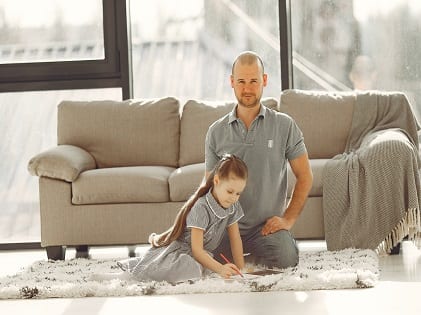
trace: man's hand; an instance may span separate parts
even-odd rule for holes
[[[262,229],[262,235],[266,236],[270,234],[272,234],[280,230],[285,229],[283,230],[288,230],[292,227],[293,223],[289,221],[285,218],[277,216],[272,216],[274,217],[269,218]]]

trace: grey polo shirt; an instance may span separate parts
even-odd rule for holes
[[[244,160],[248,168],[249,175],[246,187],[240,198],[240,202],[245,214],[239,222],[240,229],[245,233],[249,229],[262,224],[269,218],[275,215],[282,215],[286,206],[287,182],[287,161],[292,160],[307,152],[301,131],[291,117],[285,114],[272,110],[261,105],[260,112],[248,130],[240,119],[236,115],[236,107],[229,113],[212,124],[209,128],[206,136],[205,149],[205,162],[207,171],[211,171],[220,158],[226,153],[233,154]]]

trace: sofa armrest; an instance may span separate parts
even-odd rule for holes
[[[43,152],[33,157],[28,164],[28,169],[31,175],[48,177],[56,179],[60,179],[69,182],[73,182],[79,175],[83,171],[96,168],[96,163],[93,157],[86,151],[78,147],[71,145],[60,145],[58,146]]]
[[[411,142],[410,137],[407,132],[401,129],[397,128],[388,128],[386,129],[378,130],[367,134],[363,138],[359,149],[364,149],[368,147],[370,148],[387,145],[388,146],[395,144],[402,144],[417,151],[414,144]]]

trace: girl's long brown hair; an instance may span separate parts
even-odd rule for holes
[[[231,176],[246,180],[248,173],[247,166],[242,160],[235,156],[230,154],[225,154],[218,162],[213,169],[204,183],[202,183],[191,197],[185,203],[178,213],[172,226],[166,231],[158,235],[155,235],[152,239],[152,246],[157,247],[161,247],[169,245],[172,242],[178,239],[184,232],[186,225],[186,219],[188,214],[198,199],[206,194],[213,186],[213,180],[215,175],[218,175],[222,180],[227,179]]]

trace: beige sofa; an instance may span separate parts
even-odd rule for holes
[[[170,226],[178,210],[199,184],[204,174],[204,140],[208,125],[234,108],[232,103],[189,101],[181,107],[176,98],[166,98],[157,100],[145,100],[77,102],[63,101],[58,107],[58,142],[57,146],[32,158],[28,167],[31,174],[39,176],[41,224],[41,246],[46,247],[48,257],[52,259],[63,259],[66,246],[91,245],[132,245],[146,243],[150,233],[162,231]],[[324,230],[322,204],[322,171],[326,160],[343,151],[350,128],[356,93],[321,93],[289,90],[282,93],[279,105],[276,99],[264,99],[264,105],[285,112],[294,117],[304,134],[314,177],[314,183],[304,210],[292,231],[297,239],[324,239]],[[289,197],[294,183],[294,176],[289,171]]]

